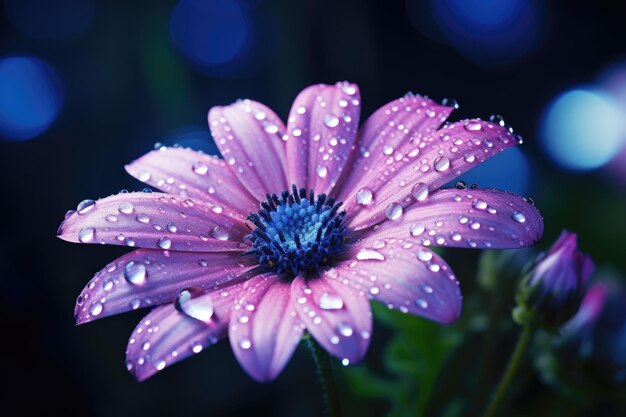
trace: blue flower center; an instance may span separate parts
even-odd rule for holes
[[[345,216],[345,211],[338,212],[343,203],[321,193],[316,198],[313,189],[307,194],[306,189],[293,186],[291,192],[283,191],[280,196],[267,194],[267,200],[261,203],[261,209],[256,213],[252,213],[246,218],[256,226],[247,239],[251,241],[253,249],[246,253],[258,255],[258,263],[280,274],[287,273],[296,276],[302,272],[317,273],[344,249],[346,228],[342,223]]]

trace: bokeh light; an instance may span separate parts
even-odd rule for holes
[[[523,153],[518,147],[513,147],[501,152],[462,175],[458,180],[462,180],[469,188],[472,184],[476,184],[481,188],[496,188],[502,190],[510,191],[522,195],[526,195],[530,191],[531,179],[531,173],[529,161]],[[455,180],[447,185],[450,187],[454,186],[457,180]]]
[[[206,69],[223,66],[235,62],[237,58],[243,55],[252,42],[252,25],[244,3],[236,0],[181,0],[174,9],[171,17],[170,28],[171,36],[175,45],[184,56],[199,67]]]
[[[582,87],[565,92],[550,103],[545,111],[542,123],[540,136],[544,147],[549,156],[561,166],[574,170],[587,170],[596,168],[605,164],[617,154],[623,144],[626,131],[626,124],[623,113],[617,101],[609,95],[597,89]]]
[[[0,137],[11,140],[23,140],[33,138],[46,130],[58,116],[63,104],[63,93],[60,78],[52,67],[38,58],[24,56],[20,57],[11,57],[0,59]]]
[[[430,37],[453,46],[462,54],[480,66],[496,66],[511,63],[527,54],[538,42],[542,35],[545,6],[542,2],[522,0],[433,0],[426,2],[415,0],[407,0],[407,11],[414,26],[421,32]]]
[[[93,21],[95,10],[94,0],[5,0],[5,8],[7,16],[12,25],[25,35],[34,39],[44,41],[66,41],[78,38],[87,30]]]
[[[626,120],[626,61],[622,61],[610,65],[601,72],[597,81],[600,86],[609,94],[616,99],[618,104],[622,110],[624,120]],[[608,170],[613,173],[615,178],[626,186],[626,130],[624,133],[625,136],[622,141],[622,147],[617,156],[610,161],[607,165]]]

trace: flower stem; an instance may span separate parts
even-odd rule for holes
[[[320,381],[321,389],[326,408],[326,415],[329,417],[341,417],[341,411],[339,403],[339,399],[331,365],[331,359],[328,353],[315,341],[313,337],[309,336],[305,338],[305,342],[314,360]]]
[[[523,359],[534,332],[534,328],[532,325],[526,324],[523,328],[513,352],[509,360],[507,367],[483,416],[486,417],[495,417],[498,410],[512,381],[516,374]]]

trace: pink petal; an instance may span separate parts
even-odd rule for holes
[[[61,225],[57,233],[61,239],[72,242],[124,245],[155,249],[167,249],[183,251],[198,251],[202,252],[233,250],[245,250],[248,246],[242,243],[249,230],[245,227],[243,217],[220,206],[159,193],[124,193],[102,199],[84,208],[84,202],[79,205],[79,210],[68,217]]]
[[[369,302],[366,297],[340,282],[322,277],[313,278],[307,281],[302,276],[298,276],[292,283],[291,294],[293,304],[296,306],[301,319],[306,325],[308,331],[328,352],[341,359],[353,363],[357,362],[363,358],[367,350],[372,330],[372,317]]]
[[[285,129],[280,119],[267,107],[259,103],[249,100],[243,100],[226,107],[213,107],[210,111],[208,117],[211,132],[220,151],[226,161],[240,181],[255,198],[260,201],[264,200],[267,193],[279,193],[287,188],[285,169],[285,150],[283,140]]]
[[[166,147],[150,152],[126,166],[126,170],[133,176],[141,181],[167,193],[224,206],[247,217],[250,211],[258,211],[258,201],[253,198],[241,184],[236,176],[224,160],[189,149]]]
[[[347,178],[341,188],[341,192],[337,194],[338,200],[345,201],[355,189],[362,188],[361,184],[368,175],[376,175],[386,166],[385,161],[398,155],[396,151],[402,148],[403,144],[418,141],[438,129],[454,108],[440,105],[432,100],[418,95],[407,95],[384,105],[368,118],[358,133],[358,140],[359,150],[354,152],[354,159],[351,170],[345,172]]]
[[[254,260],[250,257],[242,257],[240,252],[195,253],[189,252],[176,252],[140,249],[119,258],[97,273],[83,290],[77,300],[75,311],[76,324],[80,324],[112,315],[150,306],[173,302],[182,290],[189,289],[214,290],[248,278],[256,274]]]
[[[213,315],[205,321],[193,318],[176,309],[173,304],[164,305],[153,310],[138,325],[130,337],[126,353],[126,362],[127,368],[139,381],[143,381],[163,369],[210,346],[226,335],[233,301],[241,289],[242,285],[235,285],[228,288],[229,295],[225,296],[215,293],[209,293],[199,296],[195,301],[213,304]]]
[[[543,220],[538,210],[525,199],[514,194],[491,189],[475,190],[441,189],[435,192],[422,201],[408,207],[398,221],[388,221],[368,232],[372,238],[411,238],[426,246],[442,246],[502,249],[517,248],[534,244],[541,238],[543,231]]]
[[[280,373],[290,359],[302,336],[304,327],[291,302],[290,293],[290,282],[281,281],[277,276],[260,276],[247,282],[248,290],[242,292],[233,309],[229,331],[229,337],[233,351],[242,367],[255,379],[260,382],[272,380]]]
[[[358,127],[360,112],[360,93],[356,85],[345,82],[332,85],[320,84],[308,87],[300,93],[294,102],[289,116],[288,129],[289,138],[286,145],[288,181],[306,189],[313,188],[317,194],[330,193],[341,174],[354,146],[354,141]]]
[[[399,204],[405,207],[413,203],[420,194],[414,191],[425,186],[432,192],[488,158],[518,143],[517,139],[505,128],[493,123],[476,120],[467,120],[448,125],[431,135],[405,143],[393,154],[385,162],[378,172],[364,176],[360,184],[349,190],[349,195],[343,200],[348,214],[346,220],[350,226],[359,229],[375,224],[388,217],[387,213],[393,205]],[[369,205],[359,204],[359,191],[366,188],[372,193],[372,201]]]
[[[421,316],[440,323],[451,323],[459,317],[462,304],[462,298],[458,282],[450,268],[443,259],[429,249],[417,244],[410,238],[384,238],[378,239],[374,236],[366,239],[353,246],[351,259],[326,272],[324,276],[341,282],[363,292],[367,296],[388,306],[403,312]]]

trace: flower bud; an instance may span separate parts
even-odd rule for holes
[[[514,312],[514,319],[523,324],[533,323],[547,328],[557,328],[575,315],[579,308],[584,292],[584,285],[593,272],[594,264],[589,256],[579,251],[577,247],[577,235],[564,230],[546,254],[541,256],[531,271],[522,281],[518,290],[518,306]]]

